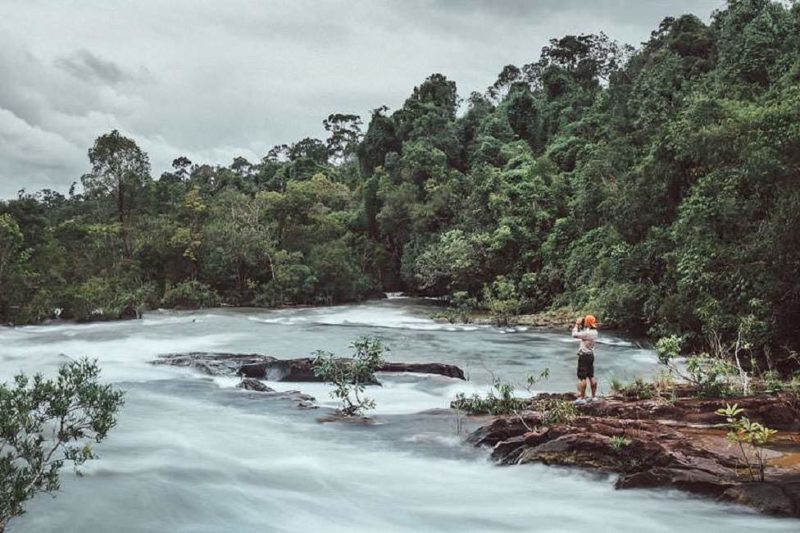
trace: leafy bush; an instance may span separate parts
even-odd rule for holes
[[[530,399],[514,396],[515,387],[511,384],[494,378],[491,389],[483,396],[477,393],[469,397],[462,393],[457,394],[455,398],[450,404],[451,408],[473,415],[485,414],[502,415],[516,413],[529,407]],[[526,389],[531,393],[533,388],[539,381],[549,379],[549,367],[537,375],[531,374],[526,379]]]
[[[99,368],[95,362],[84,359],[63,364],[54,379],[45,379],[40,373],[30,378],[22,374],[16,376],[11,384],[0,384],[0,492],[0,531],[3,531],[9,520],[24,513],[24,503],[39,492],[52,493],[59,489],[59,470],[67,463],[72,463],[76,469],[87,461],[95,458],[91,442],[101,442],[116,423],[116,415],[123,403],[123,393],[98,382]]]
[[[134,314],[138,316],[142,310],[152,306],[156,299],[156,289],[153,283],[140,284],[127,280],[113,280],[101,277],[93,277],[81,284],[66,290],[64,298],[64,310],[61,317],[84,321],[116,320],[127,314]]]
[[[574,421],[578,414],[577,406],[572,402],[567,400],[551,399],[541,401],[538,406],[544,414],[543,420],[543,424],[548,425],[568,424]]]
[[[652,384],[648,383],[640,376],[636,376],[632,382],[622,387],[620,392],[625,396],[638,399],[649,399],[653,397],[653,388]]]
[[[685,370],[676,364],[675,359],[680,355],[681,345],[681,339],[675,335],[659,339],[656,344],[656,351],[660,362],[669,368],[671,372],[697,387],[700,394],[707,397],[728,396],[734,393],[730,378],[736,374],[736,368],[732,363],[721,356],[714,356],[704,353],[692,355],[686,359]]]
[[[365,410],[375,408],[375,401],[362,395],[366,385],[376,383],[375,372],[384,364],[383,353],[388,350],[383,345],[380,340],[363,337],[351,343],[351,347],[355,350],[352,359],[337,358],[331,352],[317,351],[313,362],[314,374],[335,387],[331,392],[331,396],[341,401],[339,412],[345,416],[352,416],[359,415]]]
[[[494,324],[498,326],[506,326],[512,324],[515,316],[519,313],[521,306],[521,302],[518,296],[516,288],[513,282],[504,276],[498,276],[491,285],[484,286],[483,295],[483,300],[492,317]]]
[[[449,308],[432,314],[431,319],[444,319],[451,323],[470,323],[472,320],[472,313],[477,306],[477,300],[464,291],[458,291],[452,294]]]
[[[220,297],[211,287],[197,280],[190,280],[177,283],[166,290],[161,304],[168,308],[189,309],[195,309],[213,307],[220,305]]]
[[[529,400],[525,398],[514,397],[514,385],[495,379],[490,390],[483,396],[477,393],[473,394],[470,398],[461,393],[457,394],[456,398],[450,404],[451,408],[473,415],[485,414],[498,415],[511,414],[524,409],[528,406]]]

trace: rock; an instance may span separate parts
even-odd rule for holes
[[[387,362],[377,371],[382,372],[397,372],[420,373],[435,374],[458,379],[465,380],[465,375],[462,369],[454,365],[438,363],[390,363]]]
[[[209,353],[192,352],[185,354],[172,354],[161,356],[151,363],[156,364],[195,368],[209,375],[238,375],[248,378],[279,382],[322,382],[320,378],[313,373],[313,358],[280,359],[270,356],[257,354]],[[398,372],[435,374],[465,380],[464,371],[455,365],[436,363],[385,363],[377,372]]]
[[[347,416],[337,412],[332,414],[317,418],[317,422],[324,423],[339,422],[354,425],[374,425],[376,422],[371,418],[363,416]]]
[[[723,493],[722,499],[749,506],[767,514],[783,515],[800,517],[800,480],[797,481],[780,481],[772,483],[765,483],[753,482],[740,484],[728,489]]]
[[[141,318],[141,315],[135,306],[131,305],[126,305],[122,310],[120,314],[120,319],[126,320],[133,319],[137,319]]]
[[[277,392],[276,391],[260,381],[256,379],[245,377],[236,387],[251,391],[271,393]]]
[[[744,406],[747,415],[774,426],[793,428],[798,421],[797,409],[787,397],[765,396],[738,398],[734,400],[686,398],[675,401],[615,399],[601,403],[592,403],[579,408],[580,415],[568,423],[543,426],[543,413],[535,412],[544,399],[568,400],[570,395],[543,395],[531,400],[532,410],[519,415],[495,417],[467,437],[470,443],[492,447],[491,457],[500,464],[511,465],[535,462],[546,464],[578,467],[619,475],[615,486],[620,489],[667,487],[747,505],[763,512],[800,517],[800,450],[788,455],[776,450],[765,450],[770,460],[766,483],[752,483],[741,474],[741,458],[726,439],[727,429],[710,425],[698,426],[697,420],[708,420],[716,424],[721,421],[713,412],[727,401]],[[790,434],[783,449],[795,450]]]
[[[157,365],[167,365],[194,368],[210,375],[223,375],[234,376],[239,374],[241,368],[245,365],[257,364],[275,360],[277,358],[256,354],[211,353],[192,352],[184,354],[172,354],[161,356],[150,363]],[[245,377],[263,378],[263,376],[255,375],[249,375]]]
[[[667,402],[662,399],[630,400],[620,397],[615,397],[606,401],[587,404],[580,411],[594,416],[633,419],[650,419],[679,421],[685,423],[712,425],[724,421],[714,412],[728,404],[737,404],[752,421],[756,421],[777,430],[799,432],[800,428],[800,406],[787,394],[727,398],[679,398],[672,402]]]

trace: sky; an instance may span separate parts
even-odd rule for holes
[[[273,145],[294,142],[306,136],[325,138],[322,121],[333,112],[359,114],[366,118],[371,110],[385,104],[394,110],[431,73],[439,72],[456,81],[462,97],[491,85],[504,65],[532,63],[550,37],[603,31],[615,39],[638,46],[664,17],[693,12],[705,21],[725,0],[314,0],[0,0],[0,198],[14,197],[21,188],[33,192],[47,187],[63,193],[89,169],[87,151],[97,137],[116,128],[133,139],[150,155],[153,177],[168,169],[173,159],[183,154],[196,163],[228,164],[238,155],[257,162]]]

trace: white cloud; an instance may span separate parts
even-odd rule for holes
[[[504,64],[534,61],[549,38],[571,33],[606,31],[613,38],[634,43],[644,40],[663,17],[692,11],[705,18],[723,0],[623,1],[542,0],[494,2],[490,0],[328,0],[234,0],[213,2],[136,0],[63,2],[55,0],[4,0],[0,6],[0,139],[0,197],[11,196],[23,185],[31,190],[47,186],[64,192],[88,167],[86,152],[96,137],[116,127],[136,140],[150,155],[155,176],[168,167],[174,157],[186,155],[196,162],[229,163],[236,154],[258,160],[272,145],[323,134],[321,122],[331,112],[365,113],[383,104],[399,106],[414,86],[435,71],[457,81],[461,95],[488,87]]]

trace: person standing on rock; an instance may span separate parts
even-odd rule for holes
[[[585,317],[577,319],[572,331],[572,337],[580,340],[580,347],[578,353],[578,360],[577,373],[578,381],[577,386],[578,394],[578,398],[574,403],[581,404],[595,400],[597,388],[597,381],[594,375],[594,347],[598,337],[597,321],[594,315],[586,315]],[[591,399],[587,400],[586,395],[587,386],[591,388]]]

